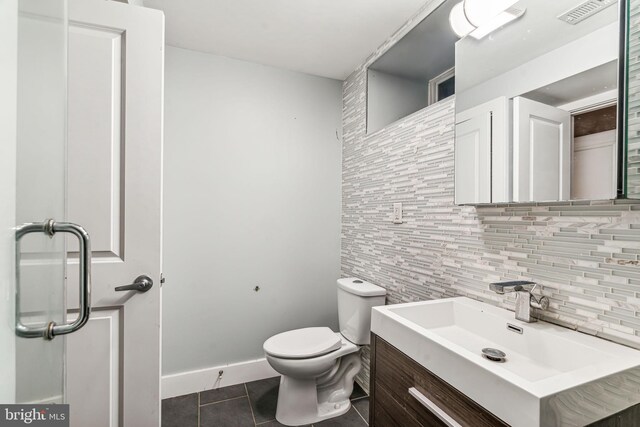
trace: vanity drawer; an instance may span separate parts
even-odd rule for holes
[[[375,417],[375,425],[389,427],[393,426],[404,427],[421,427],[426,424],[421,424],[415,419],[394,399],[389,391],[383,386],[377,385],[375,397],[375,402],[372,407],[374,412],[369,415]],[[439,426],[439,420],[434,419],[434,423],[429,425]]]
[[[408,417],[422,426],[443,426],[456,425],[472,427],[495,426],[507,426],[504,422],[489,412],[459,391],[445,382],[385,341],[374,334],[372,338],[372,379],[373,409],[371,417],[372,426],[383,427],[406,424],[388,424],[376,415],[387,413],[396,413],[398,407],[403,408]]]

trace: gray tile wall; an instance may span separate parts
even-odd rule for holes
[[[463,295],[513,310],[514,301],[511,296],[500,296],[488,291],[488,282],[517,278],[534,280],[542,285],[542,293],[551,299],[551,307],[544,317],[550,321],[640,349],[640,203],[624,201],[584,202],[476,207],[458,207],[453,204],[454,176],[454,100],[447,100],[405,118],[372,135],[366,136],[366,67],[427,14],[429,4],[348,77],[343,86],[343,153],[342,276],[359,276],[388,289],[388,304]],[[399,225],[391,223],[393,202],[404,202],[404,223]],[[368,349],[364,349],[365,368],[357,380],[368,390]]]

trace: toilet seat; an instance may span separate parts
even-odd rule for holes
[[[342,345],[340,336],[327,327],[312,327],[288,331],[276,335],[266,340],[263,346],[265,353],[271,356],[284,359],[305,359],[317,357],[327,354],[341,348]]]

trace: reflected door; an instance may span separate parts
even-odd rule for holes
[[[574,138],[573,158],[571,188],[571,199],[594,200],[601,200],[613,198],[616,194],[617,178],[615,165],[617,161],[616,130],[611,130]]]

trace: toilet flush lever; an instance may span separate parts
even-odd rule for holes
[[[132,290],[141,292],[145,292],[152,288],[153,282],[150,277],[145,275],[141,275],[136,278],[132,284],[121,286],[116,287],[114,291],[128,291]]]

